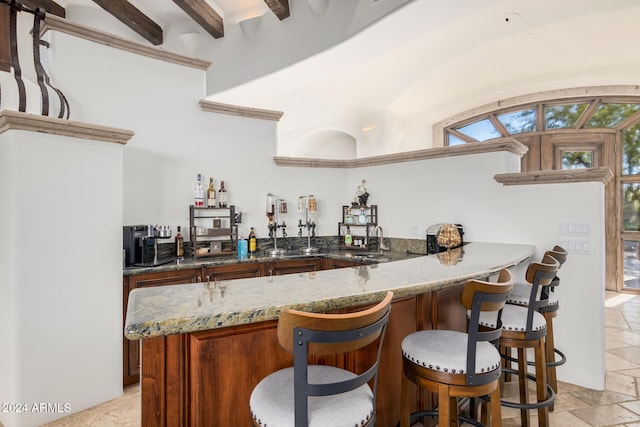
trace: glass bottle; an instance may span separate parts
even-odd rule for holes
[[[219,203],[219,207],[224,208],[228,207],[227,206],[228,200],[228,196],[226,188],[225,190],[225,185],[223,180],[222,179],[220,186],[220,188],[218,194]]]
[[[353,240],[350,232],[350,228],[348,225],[347,228],[346,234],[344,238],[345,244],[347,246],[351,246],[353,242]]]
[[[214,181],[212,177],[210,177],[210,181],[209,186],[207,192],[207,207],[216,207],[216,192],[214,184]]]
[[[251,227],[249,235],[249,252],[252,256],[256,251],[257,247],[257,241],[254,229],[255,228]]]
[[[180,258],[184,256],[184,241],[183,237],[181,233],[181,226],[177,226],[177,233],[174,240],[175,242],[175,256]]]
[[[197,179],[194,185],[194,206],[199,207],[205,206],[204,205],[204,189],[203,187],[201,174],[197,174]]]

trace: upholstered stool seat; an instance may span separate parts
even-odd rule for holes
[[[313,396],[309,398],[309,419],[308,426],[313,427],[324,427],[328,426],[343,427],[350,427],[364,425],[372,418],[374,410],[374,400],[371,388],[366,384],[356,389],[342,394],[318,397]],[[250,399],[250,405],[254,420],[259,426],[293,426],[295,415],[293,410],[294,404],[294,368],[285,368],[267,377],[255,387]],[[318,384],[344,381],[357,376],[348,371],[330,366],[316,365],[310,365],[308,372],[308,382]]]
[[[512,286],[511,275],[508,270],[502,270],[496,283],[472,280],[464,284],[462,296],[462,305],[470,314],[467,332],[447,330],[429,330],[413,332],[402,340],[403,371],[401,393],[401,410],[400,427],[409,427],[415,418],[428,416],[437,416],[439,427],[450,427],[458,424],[459,418],[474,425],[501,426],[500,393],[499,384],[501,369],[501,356],[495,345],[502,332],[500,314]],[[489,409],[483,411],[482,415],[484,424],[459,414],[457,399],[478,397],[489,396]],[[418,406],[410,400],[412,383],[438,395],[438,406],[436,410],[419,411],[411,413],[413,406]],[[495,328],[480,328],[479,319],[482,312],[493,313]]]
[[[410,334],[402,341],[402,353],[404,357],[416,364],[426,368],[445,373],[452,373],[465,374],[467,365],[468,334],[463,332],[443,330],[427,330]],[[475,374],[484,374],[499,369],[501,360],[499,352],[494,345],[488,342],[478,342],[476,350]]]
[[[278,323],[278,340],[282,348],[293,354],[293,367],[284,368],[270,374],[259,382],[252,392],[249,403],[254,426],[263,427],[362,427],[376,425],[376,398],[381,349],[394,293],[388,291],[385,298],[374,306],[360,311],[343,314],[320,314],[288,309],[281,313]],[[357,372],[355,366],[349,371],[350,364],[343,355],[360,350],[357,354]],[[347,364],[345,368],[312,363],[323,360],[326,355],[338,365]]]
[[[503,329],[509,331],[516,331],[525,332],[527,329],[527,319],[528,311],[527,307],[506,304],[503,309],[502,316]],[[531,331],[542,331],[546,330],[547,324],[546,320],[542,314],[536,311],[532,313]],[[484,326],[489,326],[490,328],[492,322],[481,316],[480,323]]]

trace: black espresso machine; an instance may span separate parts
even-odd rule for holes
[[[436,254],[449,249],[453,249],[459,247],[463,245],[463,234],[464,236],[463,226],[460,224],[453,224],[457,230],[460,237],[459,242],[460,243],[449,246],[440,246],[438,236],[444,226],[452,225],[448,224],[438,223],[440,224],[435,224],[428,227],[426,233],[426,238],[427,254]]]
[[[173,254],[164,254],[158,249],[158,244],[161,239],[167,239],[171,237],[171,231],[169,226],[147,225],[132,225],[123,227],[123,245],[125,261],[125,266],[154,266],[168,263],[174,260]]]

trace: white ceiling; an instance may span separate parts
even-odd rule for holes
[[[379,151],[397,151],[420,148],[430,144],[430,129],[432,124],[457,113],[506,98],[543,91],[594,85],[640,84],[640,59],[637,54],[640,37],[640,2],[636,0],[415,0],[370,27],[331,49],[277,72],[220,93],[208,95],[210,100],[281,111],[285,113],[278,126],[279,150],[284,155],[300,139],[317,130],[339,130],[362,140],[361,129],[371,123],[386,122],[402,130],[405,139],[395,147],[381,147]],[[171,0],[130,0],[133,4],[164,27],[174,20],[184,18],[184,14]],[[210,4],[227,20],[238,20],[252,8],[267,9],[263,0],[209,0]],[[59,0],[61,4],[93,4],[91,0]],[[330,0],[333,7],[343,0]],[[216,58],[213,66],[220,66],[220,58]],[[289,0],[292,5],[306,0]]]

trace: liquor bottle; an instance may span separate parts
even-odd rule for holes
[[[257,241],[254,229],[255,228],[251,227],[249,235],[249,251],[252,255],[256,252],[257,246]]]
[[[347,228],[346,234],[344,238],[345,244],[347,246],[351,246],[353,242],[353,240],[350,232],[350,228],[348,225]]]
[[[207,207],[216,207],[216,191],[214,185],[214,181],[212,177],[210,177],[210,183],[207,192]]]
[[[175,237],[175,256],[180,258],[184,256],[184,247],[183,243],[184,243],[183,237],[181,233],[181,226],[177,226],[177,233]]]
[[[195,184],[194,185],[194,206],[199,207],[205,206],[204,205],[204,189],[203,187],[201,174],[197,174],[197,179]]]
[[[218,190],[219,207],[224,208],[228,207],[227,206],[228,200],[227,190],[226,192],[224,181],[222,180],[221,182],[219,192]]]

